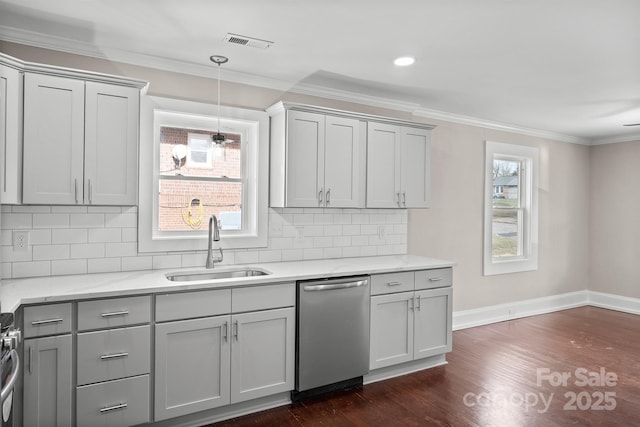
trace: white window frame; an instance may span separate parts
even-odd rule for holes
[[[484,225],[484,275],[492,275],[537,270],[538,266],[538,186],[539,152],[538,148],[534,147],[486,141],[485,150]],[[493,162],[495,158],[510,159],[524,163],[524,167],[520,172],[520,187],[519,185],[522,218],[520,231],[522,239],[521,256],[500,258],[492,256],[493,180]]]
[[[139,195],[138,230],[138,252],[177,252],[207,249],[208,230],[162,232],[158,230],[159,160],[159,132],[160,124],[155,121],[156,112],[165,113],[188,113],[192,119],[191,123],[180,121],[182,127],[198,129],[216,129],[217,109],[215,105],[175,99],[150,96],[143,96],[141,102]],[[246,179],[243,197],[243,230],[221,230],[220,248],[228,249],[267,247],[268,225],[268,201],[269,115],[262,111],[220,106],[221,127],[220,131],[224,134],[225,126],[232,130],[242,129],[244,150],[247,154],[243,165],[246,169]],[[208,123],[205,128],[202,123]]]

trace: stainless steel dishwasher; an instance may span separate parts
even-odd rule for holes
[[[297,286],[296,390],[291,394],[294,400],[328,391],[362,384],[362,378],[369,370],[370,286],[368,276],[353,277],[308,281],[298,281]]]

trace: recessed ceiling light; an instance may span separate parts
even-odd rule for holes
[[[408,57],[400,57],[395,59],[394,61],[394,65],[399,66],[408,66],[414,64],[415,60],[415,58],[406,56]]]

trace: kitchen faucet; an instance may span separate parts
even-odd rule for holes
[[[215,215],[211,215],[209,220],[208,233],[208,249],[206,263],[205,267],[208,269],[214,268],[214,262],[223,262],[223,253],[222,248],[218,248],[220,253],[219,257],[215,259],[213,257],[213,249],[212,245],[213,241],[220,241],[219,228],[219,224],[217,219]]]

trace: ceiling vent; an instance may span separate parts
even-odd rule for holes
[[[253,38],[235,34],[227,33],[224,39],[227,42],[234,44],[258,48],[265,49],[271,46],[275,42]]]

